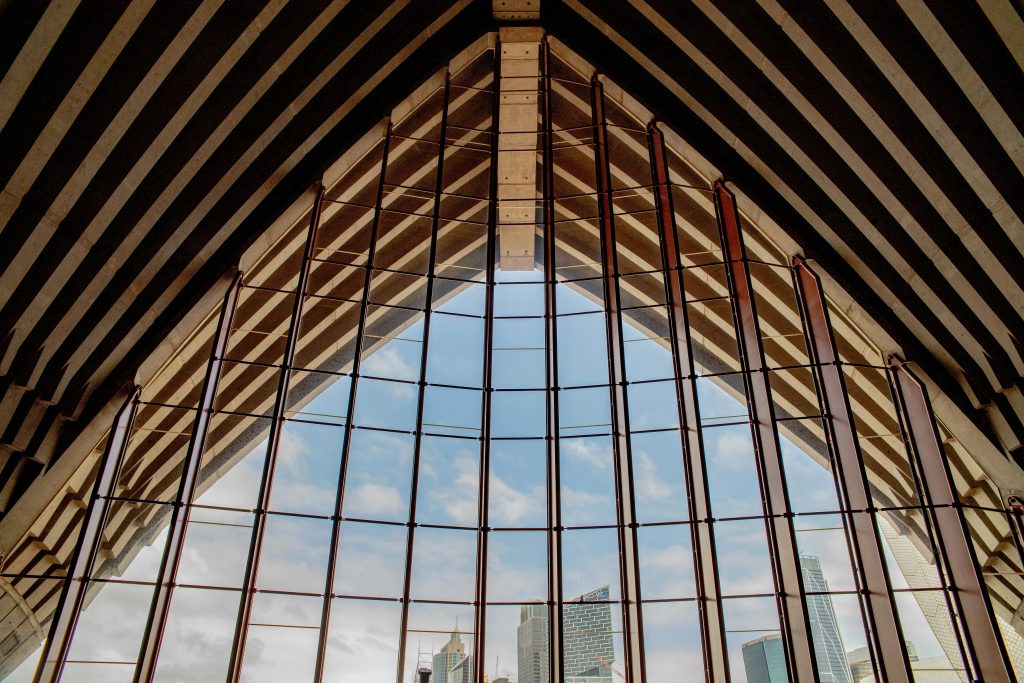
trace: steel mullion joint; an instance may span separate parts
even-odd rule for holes
[[[874,507],[841,365],[820,279],[802,258],[794,257],[793,262],[798,296],[812,363],[818,386],[824,424],[844,508],[843,516],[856,564],[856,574],[862,593],[868,623],[870,644],[874,652],[879,677],[893,683],[909,683],[912,679],[904,638],[894,603],[880,536],[875,521]]]
[[[1016,680],[974,551],[970,532],[938,432],[927,392],[923,384],[901,359],[889,355],[888,363],[893,380],[897,403],[907,442],[918,469],[920,484],[935,527],[936,547],[945,567],[948,590],[944,591],[954,602],[961,621],[961,631],[976,679],[989,683],[1008,683]]]
[[[734,197],[721,181],[716,181],[713,188],[727,274],[736,321],[741,365],[747,390],[755,457],[760,479],[779,607],[780,620],[790,677],[799,683],[819,681],[818,677],[793,522],[789,502],[773,406],[750,275]]]
[[[163,556],[157,576],[156,587],[143,637],[140,655],[134,678],[135,682],[154,680],[158,657],[169,613],[170,604],[184,547],[185,535],[190,517],[216,395],[234,314],[242,286],[243,273],[237,272],[230,285],[223,301],[197,410],[175,503],[172,509]]]
[[[673,204],[666,148],[663,133],[653,121],[648,127],[649,141],[662,260],[669,311],[670,340],[674,366],[687,492],[687,501],[692,530],[691,534],[706,683],[727,683],[729,679],[729,666],[714,537],[706,461],[699,417],[695,368]]]
[[[544,88],[543,175],[543,201],[545,258],[544,263],[546,334],[546,379],[547,383],[546,422],[548,533],[549,683],[561,683],[564,677],[563,603],[561,545],[560,464],[557,339],[556,244],[554,225],[553,109],[552,103],[550,43],[546,39],[542,44]]]
[[[605,294],[607,342],[609,363],[613,453],[615,472],[619,540],[620,576],[627,679],[632,683],[646,681],[644,663],[636,520],[631,459],[621,310],[619,295],[610,162],[608,151],[603,86],[596,74],[592,80],[592,115],[600,222],[602,264],[601,268]]]
[[[322,184],[318,184],[311,217],[283,355],[278,386],[272,415],[267,449],[253,522],[253,529],[244,577],[240,604],[229,664],[227,682],[240,683],[249,623],[259,566],[263,538],[285,410],[290,373],[298,340],[298,330],[305,298],[317,230],[321,216],[325,190]]]
[[[439,228],[441,195],[443,190],[443,172],[445,149],[447,142],[447,122],[451,82],[450,73],[446,73],[440,127],[440,135],[434,194],[434,202],[428,259],[428,270],[426,288],[426,304],[423,320],[423,340],[418,381],[418,398],[410,491],[407,543],[405,561],[400,635],[396,679],[396,683],[402,683],[406,654],[406,634],[408,627],[410,596],[416,521],[416,510],[418,490],[418,476],[422,442],[426,387],[426,380],[433,288],[435,277],[437,238]]]
[[[370,287],[384,193],[391,138],[392,124],[388,120],[384,136],[380,172],[368,247],[356,334],[354,340],[352,366],[341,453],[341,458],[336,496],[336,502],[332,523],[332,535],[330,544],[318,646],[314,675],[315,683],[323,681],[325,671],[332,601],[334,593],[336,564],[340,545],[341,521],[347,477],[347,468],[351,447],[355,409],[357,398]]]
[[[481,412],[481,437],[478,479],[478,536],[476,569],[474,633],[484,634],[486,626],[486,613],[489,513],[490,454],[493,355],[494,291],[496,260],[498,203],[498,169],[501,50],[500,38],[496,36],[494,50],[491,156],[487,228],[486,267]],[[473,642],[474,658],[474,670],[473,675],[475,683],[484,683],[485,642],[478,634]]]
[[[32,683],[56,683],[60,680],[80,613],[84,606],[89,583],[95,568],[96,559],[102,540],[102,533],[109,510],[110,499],[116,487],[124,455],[127,450],[139,400],[140,387],[135,387],[116,415],[111,433],[99,462],[96,480],[84,517],[83,525],[76,544],[46,638]]]

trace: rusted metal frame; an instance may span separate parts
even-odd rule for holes
[[[544,98],[543,123],[543,226],[544,248],[546,381],[547,389],[546,414],[546,429],[548,532],[547,536],[548,554],[547,562],[549,629],[549,683],[560,683],[564,678],[564,656],[562,565],[561,554],[562,529],[560,495],[560,475],[559,404],[557,338],[556,239],[554,225],[554,169],[553,146],[554,142],[550,44],[546,39],[542,44],[542,58]]]
[[[317,228],[321,217],[325,188],[318,184],[312,212],[283,356],[281,364],[279,381],[271,421],[266,458],[264,463],[253,523],[253,528],[244,576],[242,592],[229,663],[227,681],[233,683],[240,682],[252,606],[261,556],[261,551],[281,435],[283,427],[290,373],[298,340],[299,325],[307,287]]]
[[[425,297],[426,301],[423,320],[423,336],[418,383],[418,395],[410,491],[407,543],[405,562],[396,681],[402,683],[406,654],[406,634],[408,627],[411,583],[413,564],[418,488],[418,479],[423,431],[429,339],[438,232],[439,228],[441,196],[443,189],[443,171],[447,132],[447,123],[451,84],[450,73],[446,73],[440,125],[440,139],[436,172],[433,213],[429,248],[427,280]]]
[[[706,460],[698,409],[695,365],[686,304],[686,299],[664,137],[657,125],[653,122],[648,126],[649,146],[655,192],[655,201],[668,306],[670,339],[676,385],[684,468],[686,475],[687,503],[692,530],[691,537],[695,571],[697,601],[706,683],[727,683],[729,679],[729,664],[717,564]]]
[[[713,188],[729,286],[736,322],[742,372],[747,393],[755,457],[760,483],[776,590],[782,636],[790,679],[802,683],[819,681],[818,677],[792,514],[790,507],[771,392],[748,265],[734,197],[721,181],[716,181]]]
[[[481,434],[478,489],[478,535],[476,569],[474,635],[473,647],[474,655],[474,670],[473,675],[475,683],[483,683],[484,678],[487,584],[489,517],[489,490],[493,352],[494,298],[497,236],[498,200],[498,159],[501,46],[500,39],[496,38],[494,49],[494,75],[493,79],[491,161],[489,185],[490,198],[488,212],[483,353],[481,411]]]
[[[970,662],[964,665],[973,666],[974,679],[988,683],[1008,683],[1015,678],[974,550],[970,532],[938,432],[929,398],[923,384],[902,360],[893,355],[887,359],[893,383],[897,405],[909,450],[919,473],[923,497],[934,525],[935,545],[946,571],[947,593],[954,604],[961,621],[961,631]]]
[[[640,683],[646,680],[645,672],[636,519],[629,430],[624,346],[622,335],[622,317],[619,300],[619,286],[611,179],[611,167],[608,151],[603,85],[596,74],[592,80],[591,98],[601,239],[602,273],[606,306],[606,324],[610,382],[609,387],[612,425],[612,441],[616,490],[620,573],[626,680],[632,683]]]
[[[176,582],[194,498],[217,390],[233,317],[242,286],[242,275],[239,271],[235,276],[225,296],[216,330],[216,335],[207,368],[177,494],[172,508],[165,547],[156,579],[156,587],[143,637],[139,661],[135,673],[134,681],[152,681],[155,676],[158,657],[168,617],[172,595]]]
[[[842,514],[855,566],[855,573],[868,630],[868,638],[879,678],[894,683],[909,683],[912,679],[904,639],[892,595],[892,588],[886,568],[881,539],[874,517],[874,507],[845,382],[820,280],[803,259],[796,256],[793,260],[794,279],[823,417],[823,424],[841,499]]]
[[[109,509],[109,500],[116,486],[133,425],[141,388],[136,387],[116,414],[112,429],[98,466],[96,481],[85,512],[82,529],[70,561],[67,574],[50,625],[48,635],[43,644],[33,683],[55,683],[60,680],[80,613],[84,606],[90,579],[94,571],[97,557],[102,541],[102,533]]]
[[[362,349],[367,316],[368,300],[380,222],[391,139],[392,124],[389,120],[385,133],[378,188],[370,231],[362,294],[360,298],[360,310],[354,342],[348,401],[346,412],[335,508],[332,520],[332,533],[329,551],[314,681],[319,683],[323,680],[325,671],[332,602],[334,592],[338,550],[340,545],[341,521],[347,477],[347,467],[350,455],[361,363]]]

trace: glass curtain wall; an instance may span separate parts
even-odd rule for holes
[[[666,143],[662,128],[636,117],[601,80],[576,70],[543,45],[536,129],[502,130],[499,46],[467,61],[388,125],[385,135],[332,186],[319,188],[309,214],[230,287],[223,307],[187,342],[209,355],[170,370],[194,378],[171,391],[145,387],[125,406],[104,457],[97,458],[95,492],[80,514],[85,532],[66,570],[74,582],[44,576],[55,611],[35,681],[219,680],[412,681],[426,668],[433,683],[670,681],[686,670],[709,681],[822,680],[912,680],[912,660],[925,653],[964,681],[979,671],[941,533],[950,534],[922,468],[899,364],[852,362],[833,336],[820,283],[804,261],[792,262],[740,216],[730,191],[707,181]],[[502,133],[528,134],[536,160],[534,269],[502,271],[499,184]]]

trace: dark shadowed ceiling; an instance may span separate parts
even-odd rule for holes
[[[315,182],[326,167],[451,57],[497,26],[490,2],[444,0],[392,2],[176,2],[6,2],[0,8],[0,513],[5,512],[136,375],[136,371],[266,229]],[[953,404],[1007,454],[1019,456],[1024,438],[1024,277],[1024,20],[1010,0],[979,2],[673,2],[589,3],[543,0],[541,22],[544,29],[624,87],[713,164],[742,196],[788,233],[886,348],[915,361]]]

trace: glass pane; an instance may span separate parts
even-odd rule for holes
[[[446,384],[470,387],[480,387],[482,382],[484,321],[481,319],[438,313],[431,317],[430,338],[428,352],[427,381],[436,384]],[[452,349],[458,348],[458,353],[452,353]]]
[[[789,681],[786,667],[784,649],[780,633],[776,598],[766,598],[732,598],[723,601],[723,607],[730,671],[734,681]]]
[[[618,600],[620,593],[618,562],[618,533],[616,529],[587,529],[583,530],[567,530],[562,533],[563,594],[566,601],[599,601]]]
[[[642,608],[646,673],[649,681],[669,681],[679,679],[682,672],[701,672],[704,668],[697,605],[693,602],[671,602],[667,603],[645,603]]]
[[[664,525],[662,526],[643,527],[637,530],[637,540],[641,582],[641,594],[645,600],[652,599],[683,598],[695,596],[695,581],[693,567],[693,549],[689,525]]]
[[[561,316],[557,319],[558,364],[558,386],[578,386],[602,384],[608,384],[607,330],[604,312],[592,314]]]
[[[503,389],[516,388],[542,388],[546,386],[546,360],[545,319],[505,319],[494,321],[493,338],[493,364],[492,383],[495,388]]]
[[[344,433],[344,428],[332,426],[291,421],[285,421],[282,427],[269,506],[271,510],[328,516],[334,515]]]
[[[488,534],[487,599],[494,602],[523,602],[542,601],[547,599],[547,533],[528,531],[495,531]]]
[[[398,604],[377,601],[336,599],[332,601],[324,680],[333,683],[364,683],[368,681],[389,681],[393,679],[397,667],[398,645],[402,607]]]
[[[271,514],[267,516],[261,551],[257,587],[262,590],[273,590],[322,594],[324,590],[333,525],[331,520],[295,517]]]
[[[661,522],[686,520],[689,516],[685,486],[686,477],[682,452],[681,434],[677,431],[631,434],[632,463],[634,482],[636,515],[639,522]]]
[[[418,600],[436,600],[470,602],[474,599],[478,532],[472,531],[420,527],[416,531],[414,538],[411,597]]]
[[[479,439],[481,426],[482,392],[475,389],[457,389],[445,387],[429,386],[425,388],[424,404],[423,431],[433,434],[445,434]]]
[[[623,675],[622,632],[622,613],[620,604],[607,602],[609,595],[608,587],[599,587],[570,600],[567,595],[567,603],[562,607],[563,621],[563,663],[566,681],[595,679],[603,681],[612,680],[613,675],[621,679]]]
[[[628,400],[630,429],[634,431],[656,429],[677,429],[679,425],[679,408],[675,381],[671,380],[628,385]]]
[[[427,435],[422,438],[419,468],[419,480],[416,516],[419,523],[427,523],[466,526],[478,526],[478,504],[480,444],[478,440],[447,438]]]
[[[761,492],[754,457],[753,444],[749,424],[704,428],[704,445],[708,468],[708,476],[712,508],[716,517],[737,517],[762,514]]]
[[[490,459],[489,524],[493,527],[546,527],[548,523],[546,498],[547,464],[546,442],[541,440],[491,441]]]
[[[734,520],[714,523],[715,543],[721,590],[724,596],[736,596],[775,593],[771,557],[767,540],[764,520],[759,519],[751,520]]]
[[[617,515],[613,461],[612,442],[610,437],[576,437],[560,439],[561,470],[560,475],[562,524],[569,526],[596,525],[611,525],[616,523]]]
[[[474,680],[471,675],[467,676],[467,668],[474,666],[471,657],[474,650],[475,635],[473,629],[475,610],[472,606],[419,603],[415,603],[409,606],[409,621],[406,635],[406,656],[403,680],[413,680],[414,672],[421,667],[429,667],[434,671],[455,673],[454,681]]]
[[[319,638],[319,628],[323,603],[321,598],[315,598],[280,595],[256,594],[253,599],[253,603],[242,667],[242,679],[247,680],[312,680]]]
[[[493,392],[491,405],[492,437],[543,437],[546,432],[546,391],[521,391],[509,390]]]
[[[403,591],[408,528],[401,525],[344,521],[341,525],[335,577],[334,594],[344,596],[357,596],[394,598],[401,597]]]
[[[408,521],[414,436],[366,430],[356,430],[352,436],[344,501],[343,514],[349,518],[354,518],[404,522]]]
[[[241,588],[252,537],[253,513],[198,508],[193,510],[185,536],[185,543],[178,574],[178,583],[203,586]]]
[[[235,632],[240,593],[235,591],[197,589],[178,586],[174,589],[168,620],[160,650],[155,680],[168,683],[191,680],[224,680],[227,676],[232,639]]]

